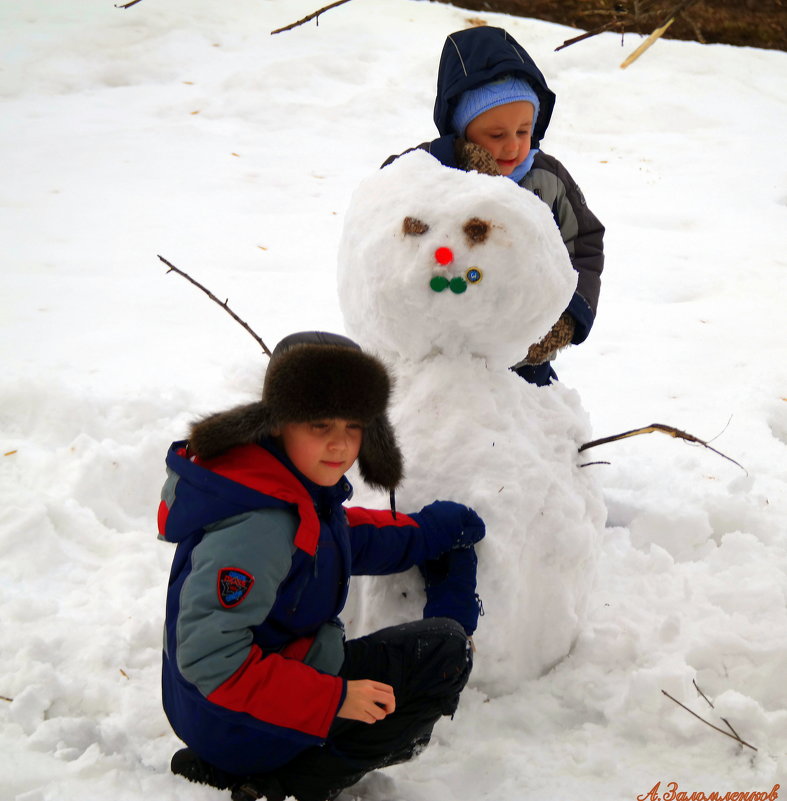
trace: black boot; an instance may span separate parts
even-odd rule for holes
[[[238,783],[243,777],[228,773],[217,768],[202,759],[190,749],[184,748],[176,752],[171,759],[171,770],[173,774],[180,775],[192,782],[210,785],[219,789],[228,789]]]
[[[231,797],[233,801],[255,801],[259,799],[266,799],[266,801],[285,801],[287,795],[274,775],[260,775],[248,777],[233,787]]]
[[[221,789],[230,789],[232,801],[256,801],[261,798],[270,801],[284,801],[286,794],[275,776],[267,774],[245,776],[233,774],[222,770],[203,760],[190,749],[184,748],[174,754],[171,761],[171,772],[193,782],[206,784]]]

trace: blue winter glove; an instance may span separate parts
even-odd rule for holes
[[[467,548],[481,540],[485,535],[485,526],[483,521],[475,511],[461,504],[450,501],[435,501],[411,516],[415,521],[427,531],[429,540],[428,542],[429,558],[434,558],[448,550]]]
[[[479,614],[484,614],[480,599],[476,592],[476,578],[477,558],[473,546],[467,547],[448,551],[438,558],[420,565],[419,569],[425,580],[426,602],[423,612],[424,618],[441,617],[450,618],[460,623],[468,636],[472,635],[477,626]]]

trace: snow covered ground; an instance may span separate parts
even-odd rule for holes
[[[168,759],[178,745],[160,709],[158,679],[164,592],[171,548],[155,539],[155,516],[166,448],[195,416],[255,397],[266,362],[255,342],[220,309],[155,258],[159,253],[213,289],[272,346],[285,334],[305,328],[342,329],[334,268],[343,215],[353,190],[385,157],[432,137],[431,111],[438,56],[445,36],[475,16],[508,29],[534,56],[559,98],[544,148],[565,162],[607,228],[607,266],[598,321],[587,343],[559,357],[560,379],[578,390],[598,437],[659,421],[691,432],[741,463],[747,472],[703,448],[651,433],[589,451],[603,484],[609,514],[599,575],[588,620],[571,655],[541,679],[524,681],[512,696],[489,698],[471,686],[454,721],[440,722],[432,745],[417,762],[371,776],[342,798],[369,801],[627,801],[743,791],[787,797],[787,330],[785,319],[787,54],[662,40],[627,71],[618,67],[640,38],[603,35],[556,53],[553,49],[576,32],[560,26],[408,0],[354,0],[306,26],[272,37],[268,32],[316,10],[311,0],[169,0],[145,0],[124,12],[106,0],[28,0],[0,5],[1,280],[0,489],[0,800],[227,799],[228,795],[169,775]],[[725,718],[756,752],[712,730],[664,695],[663,690],[726,731]]]

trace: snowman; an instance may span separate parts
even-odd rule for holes
[[[338,298],[348,334],[385,361],[397,380],[390,414],[405,458],[405,478],[397,493],[397,509],[414,512],[435,499],[454,500],[473,507],[486,522],[487,536],[478,546],[478,591],[485,611],[476,632],[475,683],[491,694],[511,692],[523,678],[537,677],[567,655],[579,631],[594,578],[596,553],[606,514],[593,470],[581,469],[578,446],[590,439],[589,423],[576,392],[558,382],[545,388],[529,384],[508,369],[545,335],[569,303],[577,278],[548,207],[507,178],[448,169],[423,151],[413,151],[363,181],[354,194],[346,217],[339,250]],[[402,576],[362,579],[347,609],[352,635],[420,616],[424,601],[423,582],[416,570]],[[363,504],[381,500],[363,497]]]

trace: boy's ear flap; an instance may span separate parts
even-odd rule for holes
[[[239,406],[226,411],[214,414],[192,424],[188,440],[190,452],[201,459],[210,459],[235,446],[254,443],[271,433],[275,426],[273,418],[268,407],[262,401]]]
[[[359,471],[365,482],[372,487],[392,491],[403,479],[403,458],[397,443],[393,428],[385,414],[380,414],[365,426],[358,461]]]

